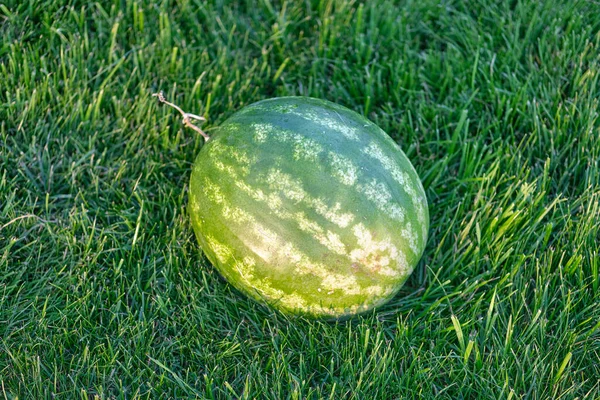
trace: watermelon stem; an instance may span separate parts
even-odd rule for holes
[[[160,102],[168,105],[176,109],[181,114],[183,118],[183,122],[184,126],[193,129],[205,138],[205,142],[209,140],[210,138],[203,130],[192,122],[192,119],[203,122],[207,120],[204,117],[189,113],[184,112],[181,108],[174,104],[166,100],[162,91],[152,94],[153,97],[157,97]]]

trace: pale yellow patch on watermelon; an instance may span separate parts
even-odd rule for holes
[[[405,217],[405,212],[399,205],[392,200],[392,196],[386,185],[373,179],[369,183],[362,185],[358,185],[357,188],[371,201],[376,205],[379,210],[385,213],[392,219],[402,222]]]
[[[325,218],[329,221],[337,225],[342,228],[346,227],[355,219],[355,215],[351,213],[341,213],[341,205],[338,201],[333,207],[328,207],[323,199],[319,198],[313,200],[309,203],[313,206],[317,213]]]
[[[384,291],[384,290],[381,286],[377,285],[373,285],[367,287],[362,290],[362,293],[365,294],[372,296],[376,296],[379,297],[383,295]]]
[[[285,292],[282,291],[273,287],[269,279],[265,278],[260,280],[253,280],[253,287],[261,294],[269,299],[280,299],[285,296]]]
[[[421,194],[418,194],[412,184],[410,176],[407,172],[401,170],[395,161],[389,156],[384,153],[380,146],[372,142],[362,150],[363,152],[369,156],[379,161],[384,168],[391,174],[393,178],[403,189],[410,197],[417,214],[417,217],[420,223],[423,227],[423,237],[427,236],[425,228],[426,218],[424,206],[425,200]],[[396,143],[390,140],[395,146],[399,149]],[[421,182],[419,180],[418,185],[422,188]]]
[[[267,136],[261,132],[269,132],[270,139],[286,143],[291,143],[293,148],[293,153],[292,155],[294,160],[305,160],[317,163],[319,154],[323,151],[323,147],[316,141],[301,134],[289,130],[279,129],[275,130],[271,125],[267,129],[262,123],[259,130],[255,128],[255,132],[261,131],[260,137]],[[264,143],[264,140],[258,140],[255,133],[255,140],[260,143]],[[256,126],[257,124],[252,125]]]
[[[401,236],[408,240],[407,241],[411,250],[412,250],[415,255],[419,255],[419,250],[417,244],[417,238],[415,232],[415,231],[412,227],[411,223],[409,222],[404,229],[401,230]]]
[[[271,124],[259,123],[254,123],[250,125],[252,126],[251,127],[254,131],[254,140],[259,143],[263,143],[266,142],[274,128]]]
[[[195,214],[199,213],[201,208],[201,205],[199,200],[198,199],[194,199],[191,204],[192,205],[192,209]]]
[[[301,159],[310,161],[317,162],[318,156],[323,150],[322,146],[315,141],[298,134],[293,135],[294,146],[293,153],[293,158],[296,160],[301,160]]]
[[[299,202],[303,200],[308,196],[302,187],[301,183],[299,181],[295,180],[288,174],[283,173],[277,169],[271,169],[267,175],[266,181],[270,189],[282,191],[287,198],[294,201]]]
[[[349,159],[333,152],[329,152],[328,155],[332,169],[333,169],[333,174],[341,183],[345,185],[350,186],[354,185],[357,179],[358,175],[358,167]]]
[[[239,261],[239,260],[235,261],[234,267],[238,272],[241,278],[245,280],[246,282],[251,284],[255,274],[255,268],[256,263],[255,259],[249,256],[245,256],[243,260]]]
[[[278,250],[281,246],[282,241],[276,233],[263,225],[253,220],[250,225],[249,234],[256,240],[250,240],[246,242],[246,245],[257,255],[267,262],[277,256]]]
[[[358,263],[381,275],[393,277],[398,277],[402,274],[407,272],[406,258],[402,251],[392,244],[389,238],[379,241],[375,240],[372,236],[371,232],[361,223],[355,225],[352,229],[359,246],[350,252],[350,257],[351,261]]]
[[[295,134],[293,131],[283,129],[279,129],[273,133],[273,139],[280,142],[290,142],[292,141]]]
[[[280,218],[288,220],[293,218],[293,214],[286,210],[283,206],[283,201],[279,195],[275,193],[270,193],[267,197],[267,202],[268,206],[273,213]]]
[[[213,163],[217,169],[223,172],[227,173],[231,175],[235,175],[235,169],[232,165],[228,165],[224,164],[221,160],[213,160]],[[246,169],[242,169],[242,172],[246,172],[247,174],[248,170]]]
[[[362,289],[358,283],[355,276],[351,275],[343,275],[330,272],[325,276],[321,276],[322,280],[321,287],[326,290],[328,294],[333,294],[336,290],[340,290],[348,295],[357,295],[362,293]]]
[[[230,248],[216,240],[213,236],[206,236],[206,240],[209,247],[215,255],[221,264],[225,264],[232,256],[232,252]]]
[[[266,111],[275,111],[281,113],[287,113],[296,108],[295,106],[287,104],[282,104],[284,105],[278,105],[274,107],[272,107],[266,108]]]
[[[374,286],[370,286],[363,289],[363,293],[365,293],[371,296],[381,298],[385,298],[391,295],[395,292],[396,288],[393,286],[384,287],[377,285],[372,285]]]
[[[327,130],[333,130],[339,133],[348,139],[355,141],[359,140],[358,130],[344,123],[338,115],[339,120],[330,117],[321,113],[317,113],[309,110],[295,111],[290,111],[290,114],[300,117]]]
[[[341,255],[346,255],[346,250],[338,235],[328,230],[326,230],[314,221],[308,219],[304,213],[300,212],[295,214],[295,219],[301,230],[310,234],[324,246],[331,251]]]
[[[204,183],[204,193],[208,200],[217,204],[223,204],[225,201],[225,197],[222,192],[220,186],[216,185],[212,180],[205,176]]]
[[[299,310],[306,311],[308,308],[306,301],[302,297],[296,293],[285,295],[279,300],[283,305],[289,309],[294,310]]]
[[[294,263],[295,267],[295,272],[301,275],[313,275],[322,278],[329,274],[328,270],[323,264],[311,261],[305,254],[301,253],[301,258],[299,262]]]
[[[219,162],[223,159],[232,158],[237,162],[237,166],[244,175],[249,174],[249,169],[257,160],[256,156],[250,154],[234,146],[231,146],[219,141],[212,141],[210,149],[211,155],[211,159],[215,165],[219,168],[217,164]]]
[[[262,202],[266,201],[267,197],[265,193],[260,189],[254,189],[245,182],[236,178],[235,174],[231,176],[234,178],[235,185],[241,190],[252,198],[257,201]]]
[[[326,233],[326,239],[322,240],[327,244],[325,245],[333,251],[341,255],[346,255],[346,249],[339,236],[335,233],[328,230]]]
[[[226,203],[222,207],[222,215],[228,220],[240,224],[247,222],[254,220],[253,219],[250,214],[238,207],[233,207]]]
[[[296,265],[297,264],[303,261],[306,256],[294,247],[293,243],[287,242],[280,249],[281,253],[285,258],[290,260],[292,264]]]

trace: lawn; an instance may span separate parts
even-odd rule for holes
[[[425,398],[448,399],[598,399],[600,395],[600,4],[596,1],[405,0],[401,1],[286,1],[115,0],[99,2],[32,0],[0,2],[0,399],[159,399],[163,398],[374,399]],[[180,116],[150,95],[160,89],[187,111],[207,117],[207,134],[238,109],[261,99],[292,94],[329,99],[367,116],[395,139],[415,166],[426,189],[432,218],[426,252],[409,281],[390,303],[371,313],[335,323],[282,315],[247,299],[224,281],[203,256],[193,235],[186,209],[190,167],[204,140],[181,124]]]

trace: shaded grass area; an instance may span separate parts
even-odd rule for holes
[[[7,398],[345,398],[597,398],[600,394],[600,293],[599,289],[600,197],[600,4],[589,1],[400,1],[204,2],[195,0],[86,2],[30,0],[0,4],[0,393]],[[243,297],[224,282],[200,254],[185,212],[190,167],[203,139],[181,127],[179,116],[149,96],[159,88],[188,111],[208,117],[207,132],[245,105],[272,96],[303,95],[332,100],[366,115],[392,136],[406,152],[422,178],[430,203],[431,231],[425,255],[411,279],[394,300],[378,311],[339,324],[284,317]]]

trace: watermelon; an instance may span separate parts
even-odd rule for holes
[[[391,299],[408,278],[421,256],[427,241],[429,218],[426,196],[416,171],[398,145],[379,127],[359,114],[332,102],[306,97],[284,97],[260,101],[238,111],[212,132],[211,138],[200,151],[194,164],[190,182],[189,209],[192,225],[200,246],[207,258],[227,281],[249,297],[283,311],[316,317],[339,318],[367,311]]]

